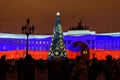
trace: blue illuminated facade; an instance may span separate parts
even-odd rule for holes
[[[93,51],[93,52],[97,50],[106,51],[120,51],[120,37],[119,33],[111,33],[99,34],[95,34],[95,32],[87,31],[86,33],[82,34],[84,32],[79,30],[80,31],[72,31],[64,32],[64,38],[65,42],[64,40],[66,47],[66,49],[71,51],[74,52],[81,52],[81,50],[80,45],[74,46],[72,45],[76,42],[80,42],[79,41],[87,45],[89,49]],[[0,33],[0,52],[4,52],[18,50],[26,50],[26,35],[20,34],[12,34]],[[36,51],[40,52],[45,51],[49,52],[51,40],[52,40],[52,35],[30,35],[29,40],[29,50],[32,51]],[[116,56],[119,57],[119,56],[120,55]],[[77,34],[79,33],[80,35]]]
[[[75,42],[79,41],[83,42],[88,45],[89,48],[94,50],[95,49],[111,50],[120,50],[120,36],[116,34],[112,35],[112,32],[111,35],[97,34],[91,34],[79,35],[75,36],[77,35],[71,35],[73,34],[66,35],[64,36],[66,48],[69,49],[70,45]],[[4,51],[17,50],[25,50],[26,48],[26,36],[21,34],[11,34],[1,33],[0,36],[0,51]],[[37,51],[42,50],[49,50],[51,41],[52,40],[52,36],[51,38],[52,35],[30,35],[29,40],[29,50],[36,50],[34,51],[39,50]]]

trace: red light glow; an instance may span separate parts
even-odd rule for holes
[[[115,51],[110,50],[112,51],[108,50],[109,51],[101,50],[90,50],[89,59],[92,59],[93,57],[93,56],[97,58],[99,60],[105,60],[105,58],[107,55],[111,55],[114,59],[116,59],[120,58],[120,51],[115,50],[117,51],[113,50]],[[6,59],[18,59],[22,57],[23,59],[25,56],[25,52],[27,51],[23,50],[16,50],[12,51],[8,51],[0,52],[0,57],[4,55],[6,55]],[[41,59],[39,58],[46,60],[48,57],[48,51],[29,51],[29,54],[32,55],[33,58],[36,59]],[[76,56],[80,56],[81,55],[80,52],[73,52],[69,50],[66,51],[67,53],[68,58],[75,59]]]

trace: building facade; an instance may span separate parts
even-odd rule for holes
[[[69,58],[74,58],[79,55],[85,54],[89,54],[89,58],[97,57],[99,59],[105,59],[106,54],[107,55],[111,55],[116,59],[120,58],[120,33],[110,33],[96,34],[95,31],[83,30],[74,30],[72,31],[64,32],[64,40],[66,48],[67,56]],[[0,58],[2,55],[6,55],[6,58],[9,59],[15,58],[16,59],[20,58],[25,56],[26,48],[26,35],[20,34],[14,34],[0,33]],[[50,44],[52,39],[52,35],[30,35],[28,43],[29,47],[28,46],[29,52],[29,54],[31,54],[33,58],[37,59],[41,58],[43,59],[47,59],[48,57],[48,53],[50,48]]]

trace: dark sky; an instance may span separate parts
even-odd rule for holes
[[[90,26],[90,29],[99,32],[120,32],[120,0],[0,0],[0,32],[11,33],[21,33],[21,26],[26,23],[25,22],[25,21],[28,16],[31,20],[31,24],[34,24],[36,29],[35,30],[35,34],[50,34],[53,32],[53,28],[55,24],[56,16],[56,12],[59,11],[60,11],[61,15],[61,21],[63,29],[63,31],[67,31],[69,27],[73,26],[71,25],[76,25],[79,21],[81,19],[83,20],[83,24],[86,25]]]

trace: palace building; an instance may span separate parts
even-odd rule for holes
[[[79,23],[77,27],[71,27],[69,31],[67,32],[63,32],[64,41],[66,50],[66,54],[68,58],[73,58],[73,59],[77,56],[79,56],[84,55],[90,59],[92,59],[94,57],[98,58],[99,60],[104,59],[105,59],[106,55],[112,55],[112,57],[116,59],[120,58],[120,32],[112,33],[99,33],[99,34],[94,31],[91,31],[87,28],[89,27],[83,27],[81,23]],[[14,34],[4,33],[0,33],[0,58],[2,55],[6,55],[6,58],[9,59],[19,59],[20,57],[24,57],[26,53],[26,35],[22,34]],[[31,54],[34,59],[40,59],[40,58],[44,59],[48,59],[48,53],[49,53],[53,35],[31,35],[29,36],[28,47],[28,53]]]

